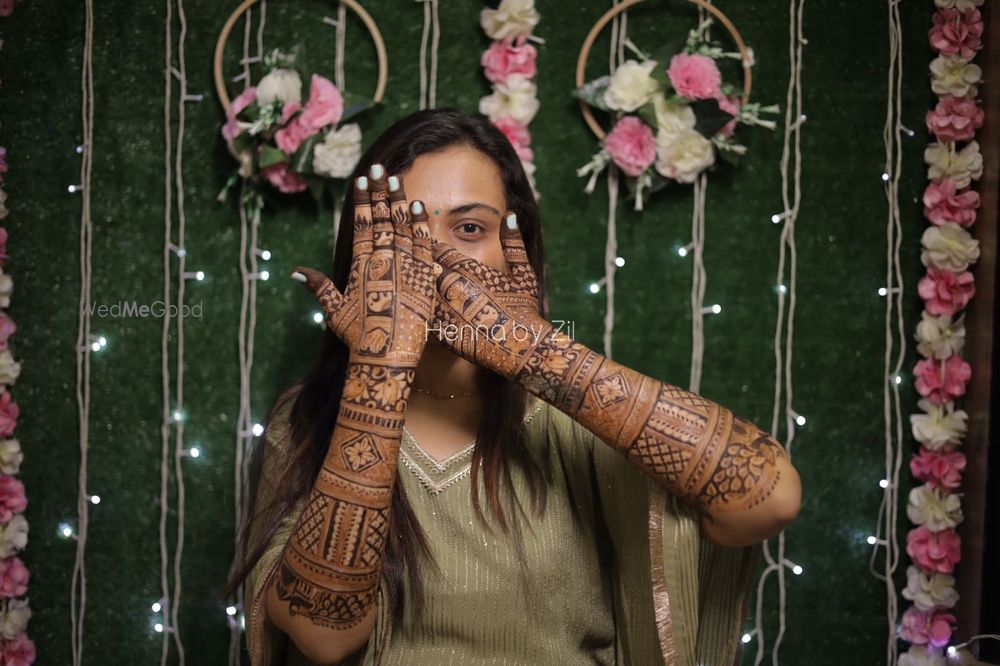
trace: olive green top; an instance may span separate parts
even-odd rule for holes
[[[392,626],[381,588],[376,628],[366,647],[343,663],[350,666],[422,664],[507,664],[732,665],[736,660],[755,548],[727,549],[700,538],[696,513],[667,494],[652,478],[559,410],[536,399],[526,414],[526,447],[547,476],[547,502],[543,517],[533,515],[525,478],[517,465],[512,466],[513,486],[530,519],[530,527],[522,524],[526,565],[523,574],[512,541],[499,527],[487,506],[481,473],[479,496],[484,515],[494,528],[493,536],[480,523],[471,501],[471,462],[474,442],[442,462],[434,459],[404,430],[397,477],[426,536],[442,576],[431,567],[423,567],[425,609],[416,618],[409,603],[400,626]],[[244,585],[247,640],[253,666],[308,664],[282,632],[266,619],[260,592],[273,572],[301,510],[301,502],[288,516]],[[277,410],[267,431],[262,494],[268,492],[287,440],[290,400]]]

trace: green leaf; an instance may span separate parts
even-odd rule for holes
[[[252,150],[254,140],[247,132],[243,132],[236,136],[232,141],[234,151],[238,154],[246,150]]]
[[[651,78],[662,86],[664,90],[671,90],[672,87],[666,68],[662,66],[658,60],[656,65],[652,70],[650,74]]]
[[[611,78],[609,74],[596,79],[573,91],[573,96],[581,99],[589,105],[602,110],[610,110],[605,104],[603,100],[604,94],[610,83]]]
[[[695,129],[706,138],[711,138],[731,120],[733,116],[719,108],[717,100],[712,99],[698,100],[689,103],[696,116],[696,124]]]
[[[302,174],[314,174],[312,165],[313,159],[313,150],[316,144],[324,139],[323,132],[318,132],[304,141],[290,158],[289,163],[290,170]]]
[[[375,104],[372,100],[347,91],[341,91],[344,102],[344,111],[338,124],[342,124],[347,120],[356,115],[366,110],[375,106]]]
[[[637,114],[641,119],[651,126],[655,134],[658,128],[658,122],[656,114],[654,102],[648,102],[648,103],[639,108]]]
[[[676,37],[666,42],[652,52],[652,59],[657,61],[659,70],[660,69],[665,73],[670,63],[671,58],[682,51],[686,43],[686,37]]]
[[[739,166],[740,159],[740,155],[732,151],[720,149],[718,151],[719,156],[728,163],[734,166]]]
[[[308,187],[309,191],[317,205],[321,205],[326,183],[325,179],[313,175],[308,178]]]
[[[268,144],[264,144],[261,152],[259,155],[259,168],[263,169],[277,163],[288,161],[288,157],[284,152],[277,148]]]

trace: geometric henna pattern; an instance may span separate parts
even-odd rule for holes
[[[375,603],[391,521],[390,505],[406,408],[416,366],[426,340],[426,330],[433,317],[436,292],[426,212],[412,215],[402,189],[388,193],[386,173],[379,179],[369,177],[370,189],[361,191],[355,182],[353,193],[355,211],[353,257],[348,285],[342,293],[321,273],[298,267],[324,308],[328,325],[345,343],[350,351],[343,393],[331,441],[321,469],[282,556],[276,583],[277,596],[289,604],[289,614],[307,617],[315,624],[340,630],[359,624]]]
[[[509,269],[505,274],[468,257],[445,243],[432,243],[435,260],[443,269],[437,280],[438,296],[435,324],[442,331],[448,326],[478,333],[443,342],[459,355],[519,383],[528,391],[562,410],[647,472],[682,499],[704,508],[724,507],[739,510],[751,508],[771,495],[779,479],[776,460],[787,455],[783,447],[771,436],[720,405],[689,391],[653,379],[610,360],[578,343],[540,318],[537,297],[537,281],[526,256],[519,231],[501,226],[501,238]],[[511,332],[519,329],[536,332],[528,341],[513,339]]]

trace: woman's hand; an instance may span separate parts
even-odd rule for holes
[[[324,309],[328,326],[349,347],[352,358],[380,359],[398,368],[416,368],[425,343],[427,325],[433,316],[435,295],[430,235],[425,208],[420,200],[408,205],[401,181],[396,175],[387,178],[382,165],[372,165],[369,178],[361,177],[354,182],[354,226],[353,257],[349,280],[343,293],[321,272],[301,266],[295,268]]]
[[[514,213],[510,213],[502,224],[500,234],[507,270],[499,271],[462,253],[447,243],[433,240],[431,244],[437,277],[438,298],[434,323],[429,332],[455,353],[480,366],[512,379],[551,326],[540,314],[538,280],[528,260]]]

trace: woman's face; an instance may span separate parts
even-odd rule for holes
[[[468,146],[458,145],[422,155],[415,160],[409,169],[400,173],[404,190],[408,201],[421,200],[427,209],[430,232],[435,239],[446,242],[464,254],[499,270],[506,270],[506,265],[500,241],[500,225],[507,211],[505,194],[501,175],[494,162],[482,153]]]

